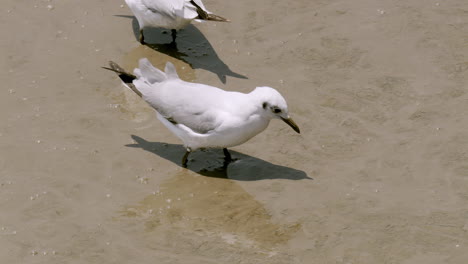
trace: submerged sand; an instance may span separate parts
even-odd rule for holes
[[[170,35],[156,29],[147,31],[148,47],[139,45],[136,38],[137,25],[124,1],[26,1],[4,0],[0,17],[2,61],[0,74],[3,85],[0,108],[0,258],[2,263],[376,263],[465,263],[468,258],[468,7],[465,0],[423,1],[302,1],[223,1],[205,0],[205,5],[213,12],[229,18],[232,22],[195,24],[179,32],[177,50],[169,47]],[[184,151],[179,142],[155,117],[153,110],[124,87],[115,75],[100,68],[112,60],[131,70],[141,57],[147,57],[160,68],[169,60],[175,64],[182,79],[216,86],[228,90],[248,92],[257,86],[274,86],[286,97],[292,115],[303,132],[299,136],[282,122],[272,122],[266,131],[244,145],[233,148],[234,163],[224,167],[221,150],[198,151],[192,157],[187,170],[179,165]]]

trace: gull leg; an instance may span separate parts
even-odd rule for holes
[[[223,148],[223,152],[225,156],[225,160],[228,162],[232,161],[232,159],[231,155],[227,149],[228,148]]]
[[[187,148],[186,152],[183,157],[182,160],[182,165],[185,169],[187,167],[188,157],[191,152],[191,149],[189,148]]]
[[[144,40],[144,38],[143,29],[140,29],[139,42],[143,45],[145,45],[146,44]]]
[[[177,31],[174,29],[172,29],[171,32],[172,39],[172,43],[175,43],[176,38],[177,34]]]

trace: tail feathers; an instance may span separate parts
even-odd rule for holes
[[[212,14],[208,14],[206,20],[214,21],[223,22],[229,22],[231,21],[227,19],[217,15]]]
[[[202,7],[193,0],[190,0],[190,3],[194,6],[195,6],[198,16],[198,19],[205,20],[215,21],[222,22],[230,22],[229,20],[220,16],[209,13]]]
[[[139,77],[146,79],[149,83],[153,84],[158,82],[162,82],[167,79],[166,73],[163,72],[156,68],[150,63],[148,59],[144,58],[143,58],[139,60],[139,70],[135,69],[134,73]]]
[[[101,67],[103,68],[114,72],[117,73],[120,79],[134,92],[139,96],[142,97],[142,93],[137,89],[133,83],[133,82],[137,77],[134,75],[125,71],[125,70],[116,63],[112,61],[109,61],[109,66],[111,67]]]
[[[127,72],[121,67],[116,63],[112,61],[109,61],[109,64],[110,68],[108,67],[101,67],[103,68],[114,72],[120,75],[118,76],[126,83],[131,83],[135,78],[136,80],[136,76],[132,74]]]
[[[178,75],[175,67],[171,62],[167,62],[165,68],[165,74],[166,74],[168,79],[180,79]]]
[[[165,69],[165,72],[163,72],[152,65],[148,59],[143,58],[139,60],[139,68],[134,69],[134,74],[129,73],[117,64],[114,62],[110,61],[109,64],[110,67],[101,67],[103,68],[117,73],[120,79],[133,91],[139,96],[142,97],[142,93],[146,94],[152,90],[152,84],[162,82],[169,79],[180,79],[177,73],[175,66],[171,62],[167,62]],[[138,86],[138,89],[135,87]]]

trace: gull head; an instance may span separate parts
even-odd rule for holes
[[[261,109],[260,111],[262,115],[268,117],[266,118],[274,119],[274,118],[283,120],[287,124],[295,131],[300,134],[300,130],[298,126],[289,115],[287,104],[283,97],[278,91],[273,88],[269,87],[258,87],[252,92],[260,101],[261,105]]]

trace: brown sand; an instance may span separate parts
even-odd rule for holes
[[[0,72],[3,87],[0,101],[0,263],[370,263],[438,264],[443,263],[468,263],[468,7],[465,0],[421,1],[316,1],[304,0],[282,1],[204,1],[210,10],[230,19],[231,23],[198,23],[180,32],[177,52],[167,46],[171,36],[157,29],[148,31],[147,41],[155,44],[150,48],[140,46],[135,37],[135,22],[123,1],[3,0],[0,19],[2,61]],[[122,86],[115,75],[99,68],[111,59],[131,69],[140,57],[147,57],[160,67],[169,60],[175,63],[183,79],[245,92],[262,85],[276,87],[287,99],[292,115],[303,131],[299,136],[282,122],[273,122],[266,131],[249,142],[232,150],[238,161],[223,169],[221,150],[195,152],[187,170],[179,166],[183,150],[178,140],[156,120],[152,110]]]

